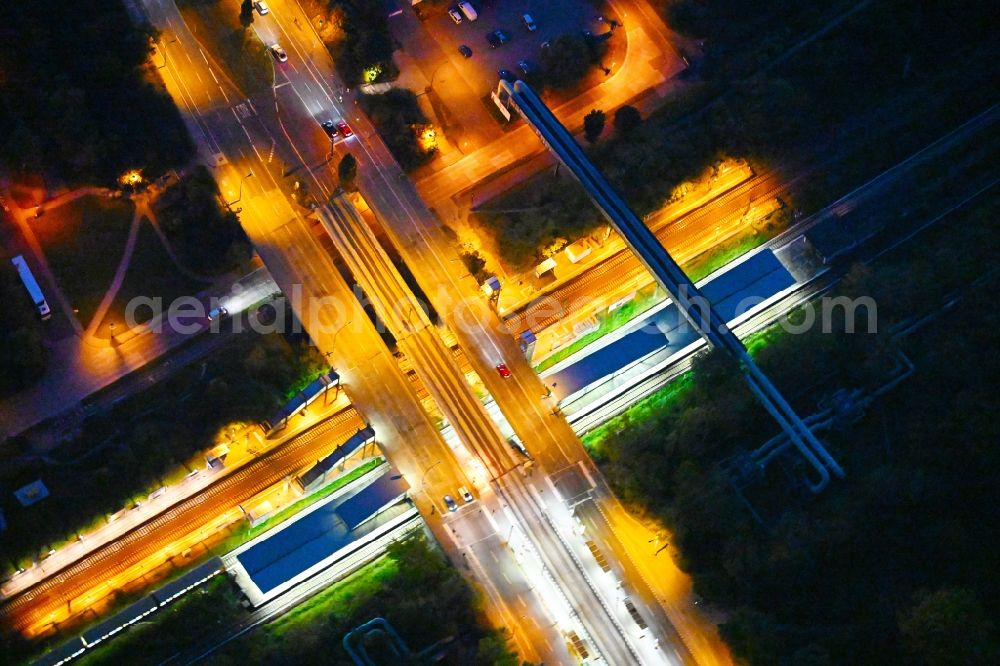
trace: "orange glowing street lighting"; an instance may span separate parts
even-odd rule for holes
[[[143,182],[143,179],[141,169],[133,169],[126,172],[120,176],[119,181],[121,185],[134,187]]]

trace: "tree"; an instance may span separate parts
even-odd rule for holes
[[[480,283],[484,282],[490,275],[486,270],[486,261],[477,250],[473,252],[463,252],[461,257],[466,268],[476,281]]]
[[[252,0],[244,0],[241,4],[239,19],[241,24],[244,28],[249,28],[252,24],[254,20],[254,13]]]
[[[624,105],[615,112],[613,124],[616,131],[621,134],[627,134],[641,125],[642,119],[640,112],[634,106],[628,105]]]
[[[899,624],[906,648],[915,659],[930,666],[947,666],[977,663],[994,663],[998,655],[998,639],[995,628],[975,594],[970,590],[962,588],[942,588],[932,592],[918,596],[913,606],[902,614]]]
[[[603,111],[594,109],[584,117],[584,135],[588,142],[594,143],[604,130],[606,120],[606,116]]]
[[[546,82],[557,88],[570,87],[579,81],[587,72],[591,58],[590,50],[580,35],[564,34],[552,40],[547,47],[542,49],[540,58]]]
[[[338,167],[338,175],[341,186],[346,190],[354,189],[354,182],[357,175],[357,160],[352,154],[348,153],[341,158]]]
[[[519,666],[519,661],[516,652],[512,651],[510,645],[511,635],[508,629],[492,630],[479,640],[475,657],[475,666]]]

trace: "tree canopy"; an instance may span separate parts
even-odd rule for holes
[[[555,88],[567,88],[573,86],[585,76],[590,67],[591,59],[591,52],[584,38],[577,34],[563,34],[550,41],[547,47],[541,48],[540,57],[545,82]]]
[[[600,110],[594,109],[584,116],[584,134],[587,141],[593,143],[599,138],[605,128],[606,116],[604,112]]]
[[[0,52],[0,71],[4,72],[0,93],[0,124],[6,131],[0,134],[0,159],[11,172],[20,175],[40,175],[76,183],[113,184],[126,170],[141,168],[147,178],[155,178],[168,169],[186,163],[195,152],[180,115],[149,62],[153,29],[135,27],[119,0],[97,0],[87,3],[60,0],[51,2],[0,2],[0,25],[5,26],[7,47]]]
[[[235,212],[223,208],[217,183],[206,167],[199,165],[183,176],[181,180],[169,187],[156,201],[157,214],[161,227],[180,253],[181,259],[190,269],[203,274],[213,275],[233,270],[248,260],[253,250]]]
[[[9,395],[30,385],[43,375],[47,362],[47,351],[44,345],[42,322],[15,269],[8,259],[4,258],[0,263],[0,302],[3,306],[0,310],[0,396]]]

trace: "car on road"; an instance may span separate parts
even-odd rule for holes
[[[516,79],[515,75],[510,71],[506,69],[499,69],[498,74],[499,78],[510,83],[514,83]]]
[[[339,132],[342,136],[346,138],[352,136],[353,132],[350,128],[345,121],[342,120],[337,123],[337,128]]]
[[[450,512],[454,512],[458,510],[458,506],[453,497],[449,495],[445,495],[443,499]]]
[[[338,135],[338,131],[337,126],[335,122],[331,120],[326,120],[321,123],[321,126],[325,132],[331,139],[336,137]]]
[[[457,7],[452,7],[447,10],[448,14],[455,24],[461,24],[463,20],[462,14]]]
[[[260,16],[263,16],[269,13],[269,9],[268,6],[264,0],[255,0],[253,3],[254,8],[255,8]]]
[[[466,58],[471,58],[473,54],[472,50],[468,45],[463,44],[458,47],[458,52]]]
[[[502,378],[508,378],[512,375],[506,364],[501,362],[495,366],[498,373]]]
[[[526,60],[521,60],[518,62],[518,66],[521,72],[526,76],[530,74],[534,71],[534,67],[531,63]]]
[[[474,498],[467,488],[463,486],[458,489],[460,495],[466,503],[470,503],[474,501]]]
[[[495,30],[495,31],[488,33],[486,37],[492,48],[497,48],[509,41],[509,36],[501,30]]]
[[[460,2],[458,6],[465,18],[471,21],[477,21],[478,15],[476,11],[469,2]]]
[[[209,321],[221,320],[229,315],[228,311],[225,307],[219,306],[211,309],[208,313],[207,317]]]
[[[285,50],[278,44],[276,43],[271,45],[268,49],[273,58],[277,61],[281,63],[285,63],[288,59]]]
[[[523,23],[529,32],[533,32],[537,30],[537,26],[532,18],[529,14],[523,14],[522,19]]]

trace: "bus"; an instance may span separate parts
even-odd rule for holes
[[[46,300],[42,291],[22,255],[19,255],[10,260],[18,272],[19,276],[34,304],[42,321],[51,318],[51,310]]]

